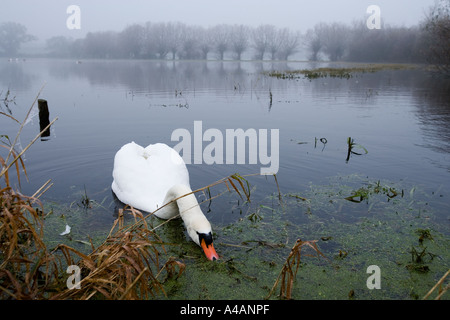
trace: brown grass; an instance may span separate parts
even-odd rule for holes
[[[302,251],[303,247],[309,247],[317,254],[313,255],[319,257],[321,256],[327,259],[318,248],[316,244],[317,240],[305,241],[298,239],[293,247],[290,252],[284,263],[282,268],[275,282],[266,299],[270,298],[281,282],[279,296],[282,299],[292,299],[292,291],[297,273],[300,266]],[[303,253],[303,256],[314,256],[312,255]]]
[[[13,191],[10,186],[8,186],[0,190],[0,270],[0,298],[27,299],[38,299],[45,298],[45,292],[53,290],[53,285],[57,282],[58,274],[56,262],[54,258],[47,250],[45,245],[42,240],[42,220],[38,213],[39,211],[33,208],[31,204],[36,201],[32,198],[28,198]]]
[[[50,298],[55,299],[89,299],[93,298],[120,299],[147,299],[155,296],[159,293],[165,294],[161,282],[158,277],[165,269],[169,277],[176,273],[174,263],[172,259],[166,262],[161,262],[161,252],[165,252],[161,242],[157,235],[148,229],[146,223],[143,222],[143,226],[133,229],[133,232],[123,230],[123,210],[114,224],[113,228],[118,228],[115,232],[111,231],[106,241],[90,254],[86,255],[66,245],[59,245],[55,250],[63,253],[67,264],[75,264],[81,269],[80,289],[66,289]],[[180,272],[184,271],[184,264],[178,262]]]
[[[438,288],[438,293],[436,297],[435,296],[435,300],[440,300],[443,295],[447,292],[450,287],[450,284],[448,284],[444,286],[444,282],[447,277],[448,277],[450,273],[450,268],[430,290],[423,298],[423,300],[425,300],[429,298],[434,291]]]
[[[9,169],[14,165],[19,185],[21,180],[20,166],[26,176],[25,166],[21,156],[37,139],[41,134],[32,140],[20,154],[13,149],[18,137],[11,143],[8,136],[2,135],[0,141],[0,147],[9,150],[6,157],[0,156],[0,272],[0,298],[27,299],[39,299],[45,297],[45,292],[53,290],[53,286],[57,282],[58,274],[56,262],[54,258],[47,250],[42,240],[43,236],[43,227],[41,213],[43,208],[37,198],[24,196],[11,188]],[[14,117],[10,116],[14,121],[18,122]],[[23,126],[25,119],[21,126],[18,135]],[[39,208],[33,208],[36,203]],[[28,116],[34,103],[27,115]]]

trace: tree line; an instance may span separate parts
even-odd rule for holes
[[[373,62],[431,63],[448,71],[450,64],[450,0],[444,0],[429,9],[423,20],[413,27],[395,27],[383,24],[380,29],[368,29],[365,21],[355,21],[351,25],[340,23],[319,23],[305,33],[305,39],[306,48],[309,55],[308,59],[314,61],[326,59],[333,61]]]
[[[170,22],[135,24],[130,25],[118,32],[110,31],[90,32],[84,38],[76,39],[60,36],[52,37],[46,41],[47,56],[64,58],[125,59],[225,59],[287,60],[300,52],[311,61],[324,60],[337,61],[378,62],[432,63],[444,70],[449,70],[450,48],[450,0],[444,0],[432,7],[421,22],[412,27],[402,27],[382,25],[381,29],[368,29],[365,20],[357,21],[350,24],[338,23],[319,23],[304,33],[267,24],[255,27],[221,24],[210,27],[193,26],[178,22]],[[27,33],[25,26],[12,22],[0,24],[0,53],[6,56],[17,54],[21,44],[36,39]]]
[[[243,54],[251,50],[253,54],[252,58],[260,59],[264,58],[286,60],[300,49],[300,32],[294,32],[286,28],[277,28],[272,25],[262,25],[256,28],[251,28],[245,25],[230,25],[222,24],[207,28],[199,26],[192,26],[179,22],[166,22],[156,23],[148,22],[142,25],[135,24],[128,26],[119,32],[106,31],[88,33],[84,39],[72,40],[65,37],[53,37],[47,41],[47,48],[50,55],[61,57],[94,58],[169,59],[205,59],[209,58],[221,60],[226,59],[225,54],[229,54],[227,58],[239,60],[243,59]]]
[[[243,25],[231,25],[221,24],[208,28],[187,25],[179,22],[154,23],[148,22],[143,25],[133,24],[118,32],[107,31],[88,33],[85,38],[74,40],[64,37],[53,37],[47,41],[47,49],[50,56],[59,57],[110,59],[213,59],[222,60],[226,59],[285,60],[293,58],[295,54],[312,61],[326,60],[335,61],[424,63],[431,61],[430,43],[450,46],[444,36],[438,37],[436,31],[444,19],[433,22],[431,19],[416,26],[410,27],[401,27],[384,25],[379,29],[368,30],[365,19],[351,24],[337,23],[319,23],[304,33],[267,24],[253,28]]]

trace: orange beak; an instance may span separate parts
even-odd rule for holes
[[[220,259],[219,258],[219,257],[215,250],[213,245],[212,243],[208,245],[206,244],[204,239],[202,239],[201,242],[201,246],[207,258],[212,261]]]

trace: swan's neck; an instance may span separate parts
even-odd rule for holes
[[[164,204],[168,204],[164,206],[164,207],[157,211],[157,216],[161,218],[168,219],[174,217],[179,214],[183,221],[189,234],[193,241],[199,244],[199,240],[198,233],[207,233],[211,232],[211,225],[201,210],[194,194],[188,194],[193,191],[187,186],[183,185],[176,185],[169,189],[165,197]]]
[[[182,217],[196,212],[199,208],[197,200],[193,194],[188,194],[193,191],[187,186],[183,185],[175,185],[168,190],[165,197],[163,204],[165,206],[160,209],[156,213],[158,217],[165,219],[173,218],[179,214]]]

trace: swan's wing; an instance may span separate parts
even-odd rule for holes
[[[162,205],[167,192],[174,184],[183,184],[189,186],[189,175],[185,163],[176,151],[168,146],[160,143],[151,145],[144,148],[132,142],[122,147],[117,153],[114,160],[113,180],[112,189],[119,200],[136,208],[150,212],[155,210]]]

